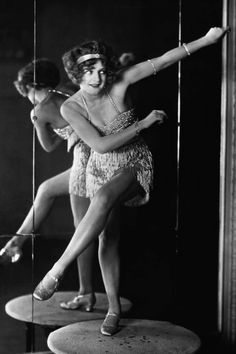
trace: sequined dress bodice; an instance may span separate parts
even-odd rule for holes
[[[123,130],[124,129],[134,123],[137,119],[136,117],[134,108],[131,109],[122,113],[119,113],[112,121],[105,124],[104,127],[97,127],[97,128],[103,136],[113,134]]]

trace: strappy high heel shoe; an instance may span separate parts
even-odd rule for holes
[[[18,246],[11,246],[9,247],[5,247],[0,250],[0,263],[6,264],[11,263],[15,263],[19,261],[22,257],[23,253],[22,254],[22,249]]]
[[[86,311],[87,312],[92,312],[94,308],[94,306],[96,302],[96,298],[94,293],[87,293],[89,294],[80,295],[80,294],[76,296],[71,300],[67,302],[62,302],[60,303],[60,307],[67,310],[77,310],[77,309]]]
[[[103,335],[110,336],[118,332],[119,328],[119,323],[120,317],[118,314],[114,313],[107,313],[107,314],[100,329],[100,330]]]
[[[62,277],[58,278],[50,274],[50,272],[48,272],[41,282],[38,284],[34,291],[33,296],[36,299],[40,301],[44,301],[47,300],[52,297],[52,296],[58,288],[59,284],[60,281]]]

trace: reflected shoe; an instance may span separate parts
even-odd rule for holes
[[[107,336],[111,336],[117,332],[118,332],[119,328],[119,323],[120,317],[118,314],[112,313],[108,313],[106,316],[104,321],[100,329],[102,334]]]
[[[23,254],[21,248],[18,246],[12,246],[4,248],[5,247],[0,250],[0,263],[6,264],[11,263],[15,263],[19,261],[22,257]]]
[[[52,296],[58,288],[59,284],[59,278],[57,278],[52,275],[48,272],[41,282],[38,285],[35,289],[33,295],[34,298],[40,301],[44,301],[47,300],[52,297]]]
[[[73,298],[73,300],[66,302],[62,302],[60,303],[60,307],[67,310],[78,310],[76,309],[84,310],[87,312],[92,312],[94,308],[94,306],[96,302],[96,298],[94,293],[87,293],[89,294],[79,295]]]

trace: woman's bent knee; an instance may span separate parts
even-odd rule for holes
[[[52,197],[52,186],[50,182],[50,180],[47,180],[42,183],[41,183],[39,187],[38,186],[37,196],[41,198],[44,197],[48,198]]]
[[[108,210],[113,206],[114,202],[114,194],[111,188],[105,188],[101,187],[94,196],[90,203],[94,206],[95,206],[101,210]]]

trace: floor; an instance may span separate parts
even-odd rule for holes
[[[191,305],[188,300],[184,305],[184,299],[180,300],[181,296],[176,293],[176,283],[174,275],[176,271],[175,255],[162,244],[151,243],[148,248],[143,246],[142,242],[135,244],[135,253],[130,251],[134,249],[133,242],[129,244],[121,243],[121,295],[133,301],[133,308],[127,317],[169,321],[192,330],[199,335],[203,343],[201,353],[207,353],[212,350],[216,354],[227,353],[222,351],[211,321],[206,320],[202,322],[199,318],[204,310],[200,311],[198,307]],[[0,277],[1,281],[0,292],[0,321],[1,325],[0,338],[0,354],[15,354],[24,353],[26,349],[25,334],[26,327],[22,322],[9,317],[5,312],[5,305],[9,300],[21,295],[30,293],[34,287],[46,272],[65,246],[66,242],[64,239],[42,239],[35,242],[34,266],[32,268],[31,242],[27,242],[24,248],[24,256],[18,264],[0,264]],[[76,290],[78,282],[76,268],[74,264],[67,271],[59,290]],[[46,343],[47,334],[41,327],[35,325],[35,351],[48,351]],[[97,292],[104,292],[98,264],[96,259],[94,267],[94,287]],[[1,239],[1,246],[6,241]],[[172,242],[170,237],[167,243]],[[188,306],[192,306],[191,312]]]

